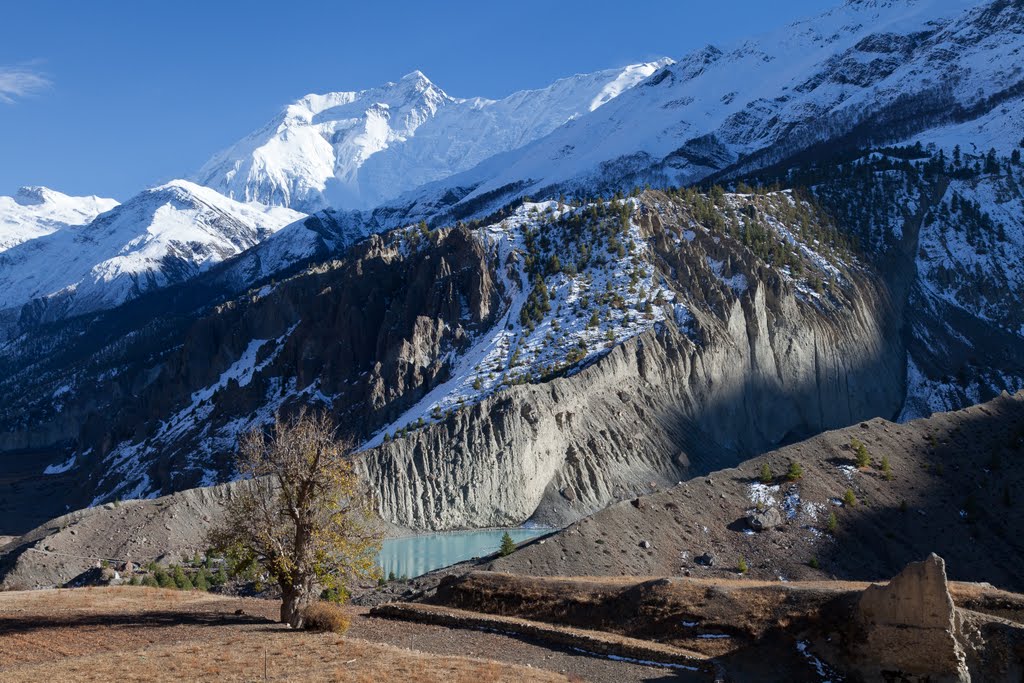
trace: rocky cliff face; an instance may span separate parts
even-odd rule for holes
[[[151,320],[127,338],[97,341],[84,334],[78,357],[46,358],[45,381],[12,404],[4,437],[9,448],[42,448],[43,467],[79,483],[73,506],[163,493],[230,479],[233,446],[240,432],[263,423],[277,410],[308,403],[330,411],[347,435],[367,442],[362,466],[378,488],[382,514],[391,522],[425,529],[521,522],[531,516],[550,522],[569,521],[620,498],[735,462],[778,442],[874,415],[893,415],[902,400],[904,354],[886,287],[822,222],[810,205],[788,193],[710,196],[654,193],[636,199],[578,205],[528,204],[471,228],[398,230],[360,242],[340,258],[197,313],[179,304],[190,290],[160,294],[177,316]]]
[[[676,321],[662,323],[618,346],[576,375],[503,391],[405,438],[385,443],[359,459],[379,492],[381,515],[398,525],[433,528],[514,524],[532,516],[535,521],[562,525],[618,500],[737,462],[781,441],[878,415],[892,415],[902,402],[904,353],[886,290],[863,271],[851,270],[828,298],[809,298],[764,262],[740,250],[730,254],[727,235],[689,229],[694,218],[687,203],[654,193],[643,204],[641,223],[644,236],[653,243],[653,260],[687,316],[682,326]],[[730,276],[723,279],[709,253],[729,261]],[[771,199],[761,198],[760,204],[765,211]]]
[[[992,148],[985,152],[973,143],[943,148],[920,143],[912,145],[826,156],[799,165],[771,178],[807,187],[846,234],[856,241],[884,278],[895,302],[900,307],[907,350],[908,390],[901,420],[925,417],[934,412],[954,410],[990,399],[1004,390],[1015,392],[1024,387],[1024,319],[1022,315],[1024,220],[1020,150],[1007,156]]]
[[[392,239],[369,238],[352,250],[346,259],[321,265],[285,282],[270,284],[208,310],[177,309],[178,299],[190,299],[188,290],[166,300],[171,313],[133,329],[129,336],[109,339],[91,327],[82,334],[81,349],[69,349],[36,361],[48,371],[34,373],[41,381],[6,407],[6,448],[40,460],[35,477],[50,463],[45,479],[67,473],[67,502],[73,507],[116,498],[134,498],[228,479],[236,434],[267,419],[278,407],[308,401],[331,412],[353,437],[392,418],[447,373],[446,358],[457,353],[473,330],[492,324],[499,295],[480,246],[465,230],[441,230],[428,235],[412,230],[392,235]],[[16,371],[31,374],[32,366]]]
[[[899,339],[885,338],[883,321],[866,301],[836,321],[815,320],[790,299],[777,314],[769,312],[762,289],[752,293],[746,307],[737,300],[713,342],[701,347],[669,325],[619,346],[578,375],[528,387],[516,387],[404,439],[393,441],[363,455],[360,460],[379,493],[381,513],[390,521],[412,527],[443,528],[516,524],[533,515],[535,521],[561,525],[636,493],[657,489],[739,460],[795,434],[809,434],[878,413],[891,413],[901,402]]]

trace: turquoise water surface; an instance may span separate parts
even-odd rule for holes
[[[395,576],[412,578],[434,570],[466,560],[494,553],[499,549],[503,534],[507,531],[517,543],[550,533],[553,529],[545,528],[519,528],[478,530],[423,534],[383,541],[378,561],[386,576],[393,571]]]

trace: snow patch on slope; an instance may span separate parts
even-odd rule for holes
[[[106,465],[100,487],[106,484],[111,487],[93,500],[90,507],[108,500],[158,496],[162,492],[151,485],[148,469],[153,463],[153,456],[165,445],[172,444],[189,432],[200,429],[201,433],[195,451],[189,455],[188,465],[204,471],[203,485],[216,484],[216,473],[208,467],[215,455],[233,452],[240,436],[256,426],[268,423],[276,411],[288,398],[296,396],[294,377],[286,388],[278,377],[273,379],[267,392],[266,400],[254,414],[245,419],[236,419],[211,432],[209,419],[215,408],[215,394],[232,382],[246,387],[254,376],[275,360],[285,341],[296,328],[297,323],[277,339],[253,339],[237,359],[210,385],[194,392],[191,397],[191,403],[161,423],[160,427],[153,436],[143,441],[124,440],[113,448],[104,458]],[[261,349],[269,343],[272,350],[261,360],[257,361]]]

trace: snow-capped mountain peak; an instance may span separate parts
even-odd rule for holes
[[[184,280],[254,245],[286,225],[305,217],[291,209],[236,202],[210,189],[184,180],[176,180],[143,192],[101,214],[86,224],[68,227],[32,239],[0,253],[0,322],[16,320],[22,305],[35,300],[34,315],[43,321],[117,305],[146,291]],[[33,196],[46,197],[46,193],[29,191],[23,196],[30,201]],[[52,196],[42,206],[54,202]]]
[[[24,186],[19,188],[13,199],[14,201],[23,206],[34,206],[41,205],[49,201],[53,201],[62,194],[53,191],[43,186]]]
[[[1012,3],[998,1],[979,4],[971,0],[866,0],[842,4],[812,17],[728,47],[707,45],[660,69],[605,104],[500,157],[488,159],[472,169],[400,197],[379,212],[401,222],[429,216],[442,221],[486,214],[515,195],[594,193],[648,183],[654,186],[688,185],[718,174],[740,175],[769,165],[816,144],[844,139],[847,144],[896,143],[937,125],[983,115],[1004,101],[1012,111],[1001,120],[1019,122],[1020,94],[1019,53],[1024,47],[1021,10]],[[437,216],[448,205],[450,214]]]
[[[19,189],[14,197],[0,197],[0,253],[17,245],[68,227],[87,223],[100,214],[117,206],[117,200],[94,196],[78,197],[70,196],[43,186],[27,186]]]
[[[517,148],[547,134],[565,122],[601,107],[672,60],[662,60],[560,79],[546,88],[518,92],[499,100],[480,98],[458,99],[447,94],[419,71],[410,72],[398,81],[365,90],[308,95],[289,105],[269,124],[212,158],[196,175],[196,181],[237,200],[285,206],[307,211],[331,206],[344,209],[373,207],[404,192],[469,168],[491,156]]]

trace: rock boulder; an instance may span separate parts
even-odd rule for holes
[[[785,519],[782,514],[777,508],[771,507],[764,510],[755,512],[747,517],[747,521],[749,526],[755,531],[760,532],[782,525]]]
[[[856,622],[863,635],[858,651],[860,673],[869,681],[898,680],[910,683],[937,683],[971,681],[964,650],[958,639],[960,619],[948,589],[944,560],[933,553],[923,561],[912,563],[886,585],[874,585],[865,590],[856,608]]]

